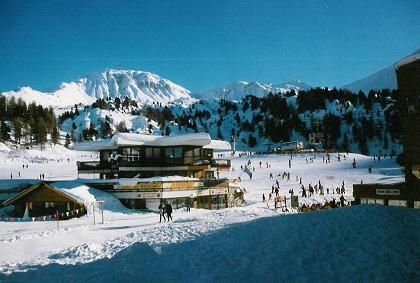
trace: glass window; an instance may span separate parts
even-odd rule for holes
[[[133,156],[138,155],[140,155],[140,152],[138,148],[131,148],[131,153]]]
[[[194,156],[199,157],[201,156],[200,148],[195,148],[194,151]]]
[[[149,159],[153,157],[153,148],[145,148],[145,157]]]
[[[185,157],[193,157],[194,155],[194,150],[189,150],[185,152]]]
[[[101,153],[101,160],[104,161],[108,161],[109,155],[110,157],[110,152],[108,151],[104,151],[102,152]]]
[[[161,151],[161,149],[159,148],[145,148],[145,157],[148,159],[160,159]]]
[[[45,202],[45,208],[49,208],[49,202]]]
[[[130,154],[130,148],[122,148],[122,154],[126,156],[129,156]]]
[[[159,148],[154,148],[153,152],[153,156],[155,159],[159,159],[161,155],[161,149]]]
[[[182,148],[180,147],[172,147],[170,148],[166,148],[165,151],[165,157],[168,158],[178,158],[182,157]]]

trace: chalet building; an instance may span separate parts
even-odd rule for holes
[[[99,151],[100,161],[77,162],[79,176],[87,174],[96,174],[101,179],[130,178],[145,178],[157,176],[181,176],[210,179],[214,178],[216,170],[228,170],[230,167],[230,159],[217,159],[213,158],[213,150],[230,150],[230,144],[224,141],[212,140],[207,133],[202,133],[188,134],[174,137],[162,136],[156,136],[127,133],[115,134],[112,139],[80,143],[73,147],[77,150],[92,151]]]
[[[234,193],[229,179],[218,179],[219,171],[230,169],[230,160],[222,158],[213,158],[213,151],[231,151],[230,144],[224,141],[212,140],[207,133],[200,133],[188,134],[174,137],[164,136],[155,136],[127,133],[121,133],[108,140],[79,143],[74,148],[78,150],[91,151],[99,151],[100,160],[77,163],[79,176],[94,177],[96,178],[84,180],[89,186],[109,192],[116,196],[126,207],[138,209],[146,209],[157,210],[160,203],[169,201],[175,208],[187,206],[211,209],[228,207],[229,195]]]
[[[320,121],[316,120],[312,122],[312,133],[311,131],[308,135],[308,142],[310,146],[315,148],[318,149],[322,148],[322,145],[324,141],[324,135],[320,127]]]
[[[375,203],[387,205],[397,205],[411,207],[420,208],[420,54],[418,53],[405,59],[398,64],[396,70],[398,86],[398,99],[397,103],[400,110],[403,134],[404,163],[405,183],[387,185],[371,184],[353,186],[353,192],[356,202],[363,203]]]
[[[38,217],[55,215],[59,212],[62,216],[59,219],[68,219],[81,216],[85,214],[86,210],[82,200],[78,199],[78,197],[74,196],[57,189],[45,182],[41,182],[30,186],[13,197],[3,202],[3,206],[13,205],[15,207],[14,216],[18,218],[29,217]],[[26,211],[27,215],[24,215]]]

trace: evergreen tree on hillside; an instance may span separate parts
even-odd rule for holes
[[[251,147],[251,148],[256,146],[256,142],[257,142],[256,138],[251,134],[249,134],[248,141],[248,146]]]
[[[51,136],[51,142],[54,144],[58,144],[59,142],[59,131],[57,127],[53,127],[52,129]]]
[[[65,138],[65,142],[64,146],[67,148],[68,148],[71,142],[71,138],[69,133],[67,133]]]
[[[0,141],[6,141],[10,139],[10,128],[3,120],[1,121],[0,122]]]

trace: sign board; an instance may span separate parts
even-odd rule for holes
[[[134,185],[121,185],[121,187],[119,188],[126,190],[135,190],[154,189],[161,189],[162,187],[162,183],[160,182],[140,182]]]
[[[141,192],[137,194],[137,197],[141,199],[148,199],[155,198],[159,198],[161,197],[161,193],[159,192]]]
[[[228,193],[228,189],[226,188],[210,188],[210,194],[213,195],[219,195],[226,194]]]
[[[298,196],[291,196],[291,207],[294,208],[298,208],[299,206],[298,200]]]
[[[208,196],[210,193],[208,189],[203,189],[205,190],[201,190],[197,191],[197,194],[195,195],[200,196]]]
[[[178,182],[173,182],[163,183],[163,188],[172,189],[178,189],[183,188],[181,189],[190,188],[194,188],[198,187],[203,186],[203,182],[193,181],[176,181]]]
[[[400,190],[398,189],[376,189],[376,195],[400,195]]]

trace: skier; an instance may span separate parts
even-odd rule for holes
[[[262,197],[264,203],[265,201],[265,195],[263,193]]]

